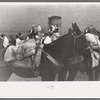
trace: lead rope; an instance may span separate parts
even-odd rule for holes
[[[79,37],[83,35],[83,34],[79,36],[78,37],[76,33],[75,32],[76,37],[82,46],[83,50],[84,48],[84,47],[82,43],[79,38]]]
[[[39,45],[36,46],[36,50],[33,58],[33,56],[30,56],[30,59],[32,67],[32,72],[33,72],[35,76],[39,76],[39,73],[36,67],[36,63],[35,62],[38,50],[39,50]]]
[[[74,34],[72,34],[74,38],[74,41],[73,50],[74,56],[75,54],[75,49],[74,51],[76,40],[76,38]]]

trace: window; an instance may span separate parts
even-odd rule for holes
[[[49,25],[55,25],[55,24],[59,26],[60,28],[61,26],[61,17],[59,16],[53,16],[49,17]]]

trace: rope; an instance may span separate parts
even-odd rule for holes
[[[44,54],[54,65],[58,66],[62,66],[64,65],[60,63],[48,53],[46,51],[42,50]]]

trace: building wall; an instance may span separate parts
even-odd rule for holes
[[[47,32],[48,30],[48,18],[51,16],[61,16],[62,18],[62,26],[60,31],[62,35],[68,32],[68,28],[72,27],[71,26],[71,23],[76,22],[82,31],[87,27],[85,26],[92,24],[100,31],[100,17],[99,19],[100,13],[100,4],[55,4],[57,5],[51,4],[17,4],[0,4],[0,32],[8,33],[12,32],[19,33],[17,32],[22,32],[27,33],[30,27],[34,24],[36,25],[39,24],[42,26],[43,30],[43,32]]]

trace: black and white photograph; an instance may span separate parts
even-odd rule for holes
[[[59,81],[95,81],[99,81],[100,79],[100,17],[100,3],[0,3],[0,82],[21,82],[25,81],[27,82],[32,81],[30,82],[39,81],[48,81],[52,82]]]

